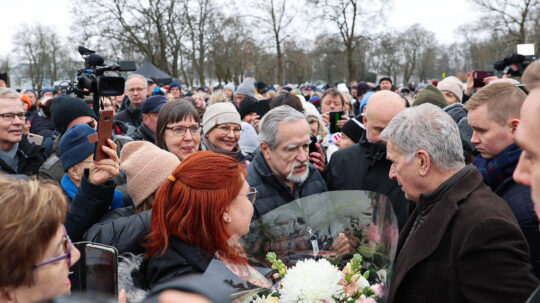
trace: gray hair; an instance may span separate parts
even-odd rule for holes
[[[421,105],[405,109],[395,116],[381,134],[380,138],[385,141],[391,141],[398,152],[404,156],[406,161],[410,163],[418,150],[424,150],[429,154],[434,164],[438,167],[447,170],[454,170],[464,167],[465,163],[460,135],[458,126],[452,118],[440,108],[430,103],[426,103]]]
[[[19,99],[21,98],[20,94],[15,91],[14,89],[5,87],[0,87],[0,98]]]
[[[138,78],[142,80],[144,82],[145,86],[145,88],[148,88],[148,82],[146,78],[143,75],[137,74],[134,73],[129,75],[126,81],[126,85],[130,80],[134,78]]]
[[[298,121],[299,120],[305,120],[304,114],[291,107],[287,105],[283,105],[275,108],[266,113],[260,122],[259,127],[259,139],[261,143],[264,142],[268,146],[270,150],[274,150],[279,144],[280,140],[278,130],[280,122],[281,123]]]

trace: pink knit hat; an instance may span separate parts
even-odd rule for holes
[[[173,154],[167,151],[161,149],[152,143],[145,141],[135,141],[127,144],[122,148],[120,160],[121,164],[120,169],[126,174],[127,182],[127,190],[132,199],[134,205],[137,207],[147,198],[156,191],[163,184],[176,168],[180,164],[180,160]]]

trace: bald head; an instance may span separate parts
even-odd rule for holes
[[[364,124],[366,128],[368,141],[372,143],[383,143],[379,137],[380,134],[389,123],[395,115],[405,109],[405,101],[397,94],[391,91],[384,90],[374,93],[369,99],[363,119]]]

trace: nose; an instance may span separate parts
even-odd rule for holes
[[[476,145],[480,143],[480,140],[479,140],[477,132],[473,130],[473,134],[470,141],[472,144]]]
[[[304,149],[300,149],[299,153],[297,155],[296,160],[303,163],[307,161],[308,160],[308,156],[305,150]]]
[[[528,186],[531,186],[530,173],[529,169],[530,165],[529,161],[527,161],[526,157],[526,153],[524,150],[521,155],[517,166],[513,174],[513,178],[517,183]]]
[[[193,135],[189,129],[187,129],[183,137],[183,140],[188,141],[192,141],[193,139]]]
[[[391,167],[389,173],[389,178],[392,180],[397,180],[397,176],[395,170],[394,165],[391,165]]]
[[[72,266],[80,259],[81,255],[79,250],[72,244],[71,247],[71,263],[70,263]]]

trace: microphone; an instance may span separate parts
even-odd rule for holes
[[[90,53],[86,59],[88,65],[93,66],[99,66],[103,65],[104,61],[104,58],[96,54],[92,54],[94,53],[91,54]]]

